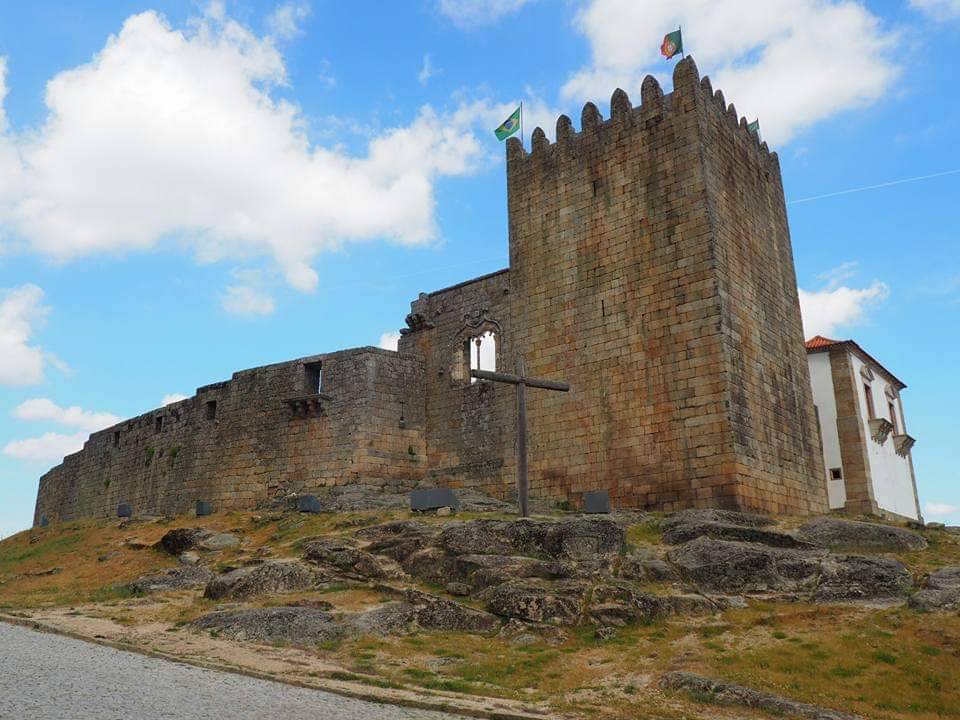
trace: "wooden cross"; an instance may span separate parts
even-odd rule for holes
[[[526,396],[527,386],[557,391],[566,392],[570,389],[569,383],[542,379],[526,377],[522,357],[517,364],[517,374],[512,374],[480,370],[471,370],[471,377],[479,379],[516,385],[517,391],[517,490],[521,517],[529,517],[528,484]]]

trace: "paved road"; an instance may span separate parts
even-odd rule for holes
[[[174,718],[181,720],[233,720],[281,718],[289,720],[464,720],[451,715],[375,704],[322,692],[188,666],[19,627],[0,622],[0,719],[23,720],[63,718],[74,720],[120,720]]]

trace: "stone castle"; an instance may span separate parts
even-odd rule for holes
[[[620,89],[613,94],[609,121],[590,102],[584,107],[579,134],[565,115],[558,119],[554,144],[537,128],[528,154],[517,139],[507,141],[510,267],[415,299],[396,352],[369,347],[323,354],[235,373],[230,380],[198,388],[195,396],[100,431],[41,479],[34,522],[114,515],[119,503],[128,503],[135,514],[184,514],[202,499],[218,510],[250,508],[292,493],[315,492],[334,485],[363,484],[397,492],[420,486],[468,487],[502,498],[514,492],[516,397],[512,386],[469,378],[474,342],[493,334],[497,369],[511,371],[521,357],[528,375],[567,381],[570,393],[529,392],[531,494],[580,506],[584,491],[607,489],[614,506],[672,511],[687,507],[715,507],[788,514],[825,513],[828,499],[799,308],[797,287],[779,162],[688,58],[675,65],[672,93],[665,95],[653,77],[645,78],[637,108]]]

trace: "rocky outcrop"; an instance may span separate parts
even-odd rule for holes
[[[835,556],[822,551],[776,548],[754,543],[734,542],[700,537],[671,551],[667,557],[679,570],[682,577],[702,590],[724,593],[739,593],[808,594],[817,602],[850,601],[886,601],[904,597],[911,587],[911,576],[898,560],[850,555]]]
[[[198,549],[210,551],[220,551],[235,548],[240,546],[240,539],[235,535],[231,533],[217,533],[209,536],[200,541],[198,545]]]
[[[772,547],[750,543],[715,540],[705,537],[699,537],[667,553],[667,557],[684,579],[703,590],[727,593],[791,592],[813,589],[819,571],[820,557],[810,552]]]
[[[214,631],[228,638],[240,641],[247,640],[271,643],[288,643],[304,646],[310,646],[342,638],[347,634],[347,629],[330,613],[320,609],[305,607],[279,607],[275,608],[257,608],[216,612],[198,618],[191,625],[197,629]]]
[[[610,519],[598,517],[579,517],[555,521],[524,519],[516,521],[478,520],[448,524],[441,533],[439,544],[447,553],[454,555],[521,555],[562,559],[587,559],[615,555],[623,549],[625,542],[625,530]]]
[[[652,550],[641,548],[632,551],[622,558],[619,566],[618,577],[623,579],[641,582],[672,582],[680,579],[677,570],[658,556]]]
[[[755,543],[784,548],[813,547],[813,546],[788,534],[753,526],[738,525],[718,522],[699,521],[675,522],[665,530],[662,537],[664,543],[671,545],[678,545],[700,537]]]
[[[851,550],[875,552],[899,552],[921,550],[927,548],[927,541],[920,535],[907,529],[875,523],[853,521],[830,517],[820,517],[809,521],[800,527],[796,533],[798,538],[809,543],[832,550]]]
[[[935,571],[928,576],[925,588],[910,597],[909,604],[912,608],[926,612],[941,611],[960,611],[960,566],[948,566]]]
[[[320,538],[309,541],[304,545],[303,558],[348,579],[383,579],[397,576],[396,568],[388,567],[386,562],[369,552],[358,549],[353,542],[343,538],[331,537],[333,538]]]
[[[310,565],[296,561],[269,561],[236,569],[211,579],[206,586],[204,597],[213,600],[229,599],[242,600],[266,594],[285,593],[314,589],[330,578]]]
[[[773,714],[804,718],[808,720],[863,720],[858,716],[810,704],[803,703],[769,693],[762,692],[729,682],[713,679],[687,672],[669,672],[659,681],[662,689],[683,691],[702,699],[707,699],[720,704],[760,709]]]
[[[775,521],[768,516],[736,511],[708,508],[697,508],[683,510],[672,514],[662,520],[660,525],[666,530],[678,524],[718,523],[745,527],[765,527],[773,525]]]
[[[166,533],[157,544],[158,548],[174,556],[178,556],[185,552],[196,549],[200,543],[210,537],[212,533],[206,529],[200,528],[176,528]]]
[[[182,565],[162,572],[142,577],[131,583],[127,586],[132,593],[143,594],[191,589],[203,586],[214,577],[213,572],[207,567],[200,565]]]
[[[545,584],[538,584],[528,581],[517,581],[499,585],[493,592],[487,604],[487,610],[499,616],[537,623],[547,623],[567,625],[577,624],[584,612],[589,587],[584,583],[574,583],[568,582]]]
[[[466,606],[462,604],[414,590],[407,590],[404,595],[406,601],[416,608],[415,619],[418,626],[426,630],[485,634],[493,631],[499,627],[501,621],[492,614]]]

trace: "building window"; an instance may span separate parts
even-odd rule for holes
[[[114,431],[113,436],[113,445],[116,449],[120,446],[121,432],[119,431]]]
[[[469,357],[469,366],[470,370],[496,371],[497,366],[496,362],[497,342],[494,332],[488,331],[478,336],[470,338],[466,341],[464,349]],[[471,378],[471,382],[475,382],[476,378]]]
[[[155,416],[155,433],[159,433],[163,431],[163,416]]]
[[[213,420],[216,418],[217,406],[217,401],[207,401],[205,406],[206,410],[206,420]]]
[[[314,363],[308,363],[304,365],[305,375],[305,391],[309,394],[319,394],[322,390],[322,362],[316,362]]]
[[[835,481],[843,479],[842,472],[842,468],[830,468],[830,479]]]
[[[891,401],[888,402],[889,417],[890,421],[893,426],[893,431],[895,435],[899,433],[896,412],[894,403]]]
[[[875,412],[871,388],[870,384],[864,384],[863,386],[865,394],[868,419],[875,419]]]

